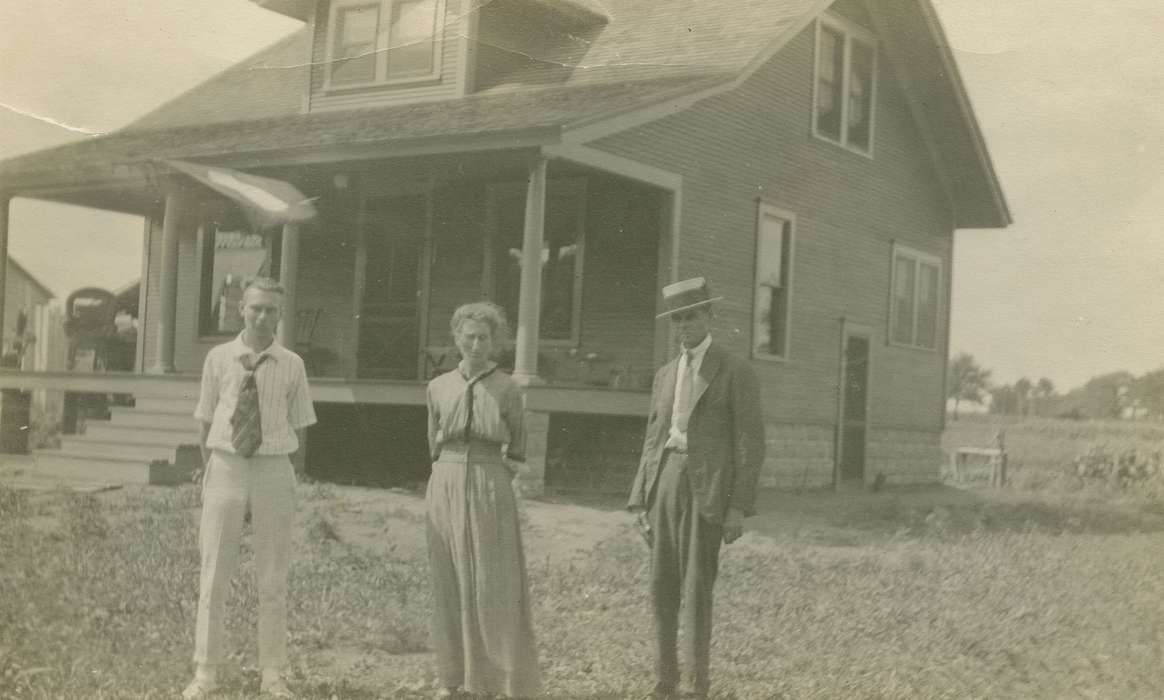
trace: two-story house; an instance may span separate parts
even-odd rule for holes
[[[762,384],[769,445],[764,484],[818,486],[885,475],[891,482],[936,480],[940,464],[953,234],[959,228],[1006,227],[1010,215],[942,28],[929,0],[877,3],[858,0],[602,0],[262,0],[263,7],[302,20],[303,30],[190,91],[121,132],[0,163],[0,201],[23,195],[133,212],[149,217],[142,291],[143,373],[106,378],[139,398],[136,408],[71,443],[55,459],[137,460],[156,452],[138,427],[172,428],[172,434],[147,438],[155,448],[193,435],[189,412],[204,354],[241,327],[233,306],[241,280],[259,273],[280,276],[290,288],[285,340],[308,358],[322,423],[309,435],[308,470],[373,484],[424,477],[423,381],[455,361],[446,321],[458,303],[486,297],[504,306],[518,331],[511,366],[528,388],[532,488],[619,490],[631,479],[653,371],[674,351],[665,323],[654,320],[663,284],[702,274],[725,299],[718,307],[713,337],[752,361]],[[165,165],[165,158],[193,161],[286,180],[317,201],[314,221],[273,231],[250,231],[234,205]],[[72,386],[68,377],[2,375],[0,385]]]

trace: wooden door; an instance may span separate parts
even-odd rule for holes
[[[868,400],[871,340],[870,334],[846,327],[843,331],[838,439],[837,472],[840,481],[863,481],[865,476],[868,415]]]

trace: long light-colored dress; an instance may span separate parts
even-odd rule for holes
[[[515,697],[538,695],[541,686],[530,608],[526,568],[515,497],[511,484],[513,475],[502,456],[523,462],[525,441],[522,400],[519,387],[508,375],[493,367],[470,379],[459,368],[435,378],[428,384],[428,439],[434,463],[427,491],[427,538],[434,602],[432,633],[439,679],[444,687],[463,687],[467,692],[500,694]]]

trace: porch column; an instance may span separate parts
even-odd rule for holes
[[[149,372],[156,374],[172,373],[176,371],[174,363],[174,339],[177,296],[179,239],[182,221],[188,207],[188,194],[178,189],[172,189],[166,195],[162,231],[162,247],[159,273],[160,301],[154,359]]]
[[[7,290],[8,244],[10,194],[6,193],[0,193],[0,355],[3,351],[5,338],[3,337],[4,323],[4,302]]]
[[[542,253],[543,249],[547,159],[544,155],[538,154],[531,164],[528,175],[524,227],[515,355],[514,379],[523,385],[536,381],[538,370],[537,361],[540,318]]]
[[[285,347],[294,350],[296,341],[298,304],[297,299],[297,281],[299,250],[299,228],[297,224],[287,222],[282,229],[280,269],[280,281],[286,291],[284,297],[282,319],[279,329],[279,343]]]

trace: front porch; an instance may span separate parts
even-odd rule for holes
[[[405,458],[424,430],[407,430],[424,411],[424,382],[458,361],[447,323],[455,306],[471,300],[490,299],[504,308],[516,333],[498,359],[527,389],[530,432],[527,490],[539,492],[547,485],[547,458],[562,484],[601,484],[602,476],[572,478],[569,445],[586,441],[581,430],[603,439],[602,416],[610,417],[620,435],[646,415],[653,370],[667,353],[667,328],[655,320],[659,281],[672,278],[677,189],[600,167],[591,151],[572,159],[568,150],[516,149],[510,150],[271,166],[255,172],[292,182],[316,202],[319,215],[310,223],[252,232],[233,203],[187,180],[146,168],[144,177],[108,183],[40,188],[25,195],[133,211],[149,218],[140,303],[141,338],[133,373],[0,372],[0,388],[119,394],[148,399],[197,397],[199,371],[207,350],[238,333],[237,301],[247,278],[260,274],[280,278],[288,289],[281,340],[305,357],[322,423],[308,438],[307,469],[346,460],[334,451],[370,442],[353,424],[393,438],[385,444]],[[402,480],[383,473],[390,460],[352,447],[345,457],[355,467],[342,480],[384,483]]]
[[[281,340],[304,356],[313,378],[424,380],[452,367],[457,360],[447,323],[456,305],[486,298],[505,308],[514,334],[498,359],[523,382],[648,390],[654,367],[666,352],[666,327],[654,320],[659,280],[671,277],[672,195],[668,190],[562,158],[548,159],[542,152],[516,151],[270,168],[262,174],[290,181],[315,200],[320,215],[307,224],[251,232],[236,206],[211,192],[179,181],[170,185],[160,211],[146,212],[150,219],[142,303],[144,338],[139,366],[149,373],[198,372],[206,352],[242,329],[235,308],[246,280],[258,274],[280,278],[288,289]]]

